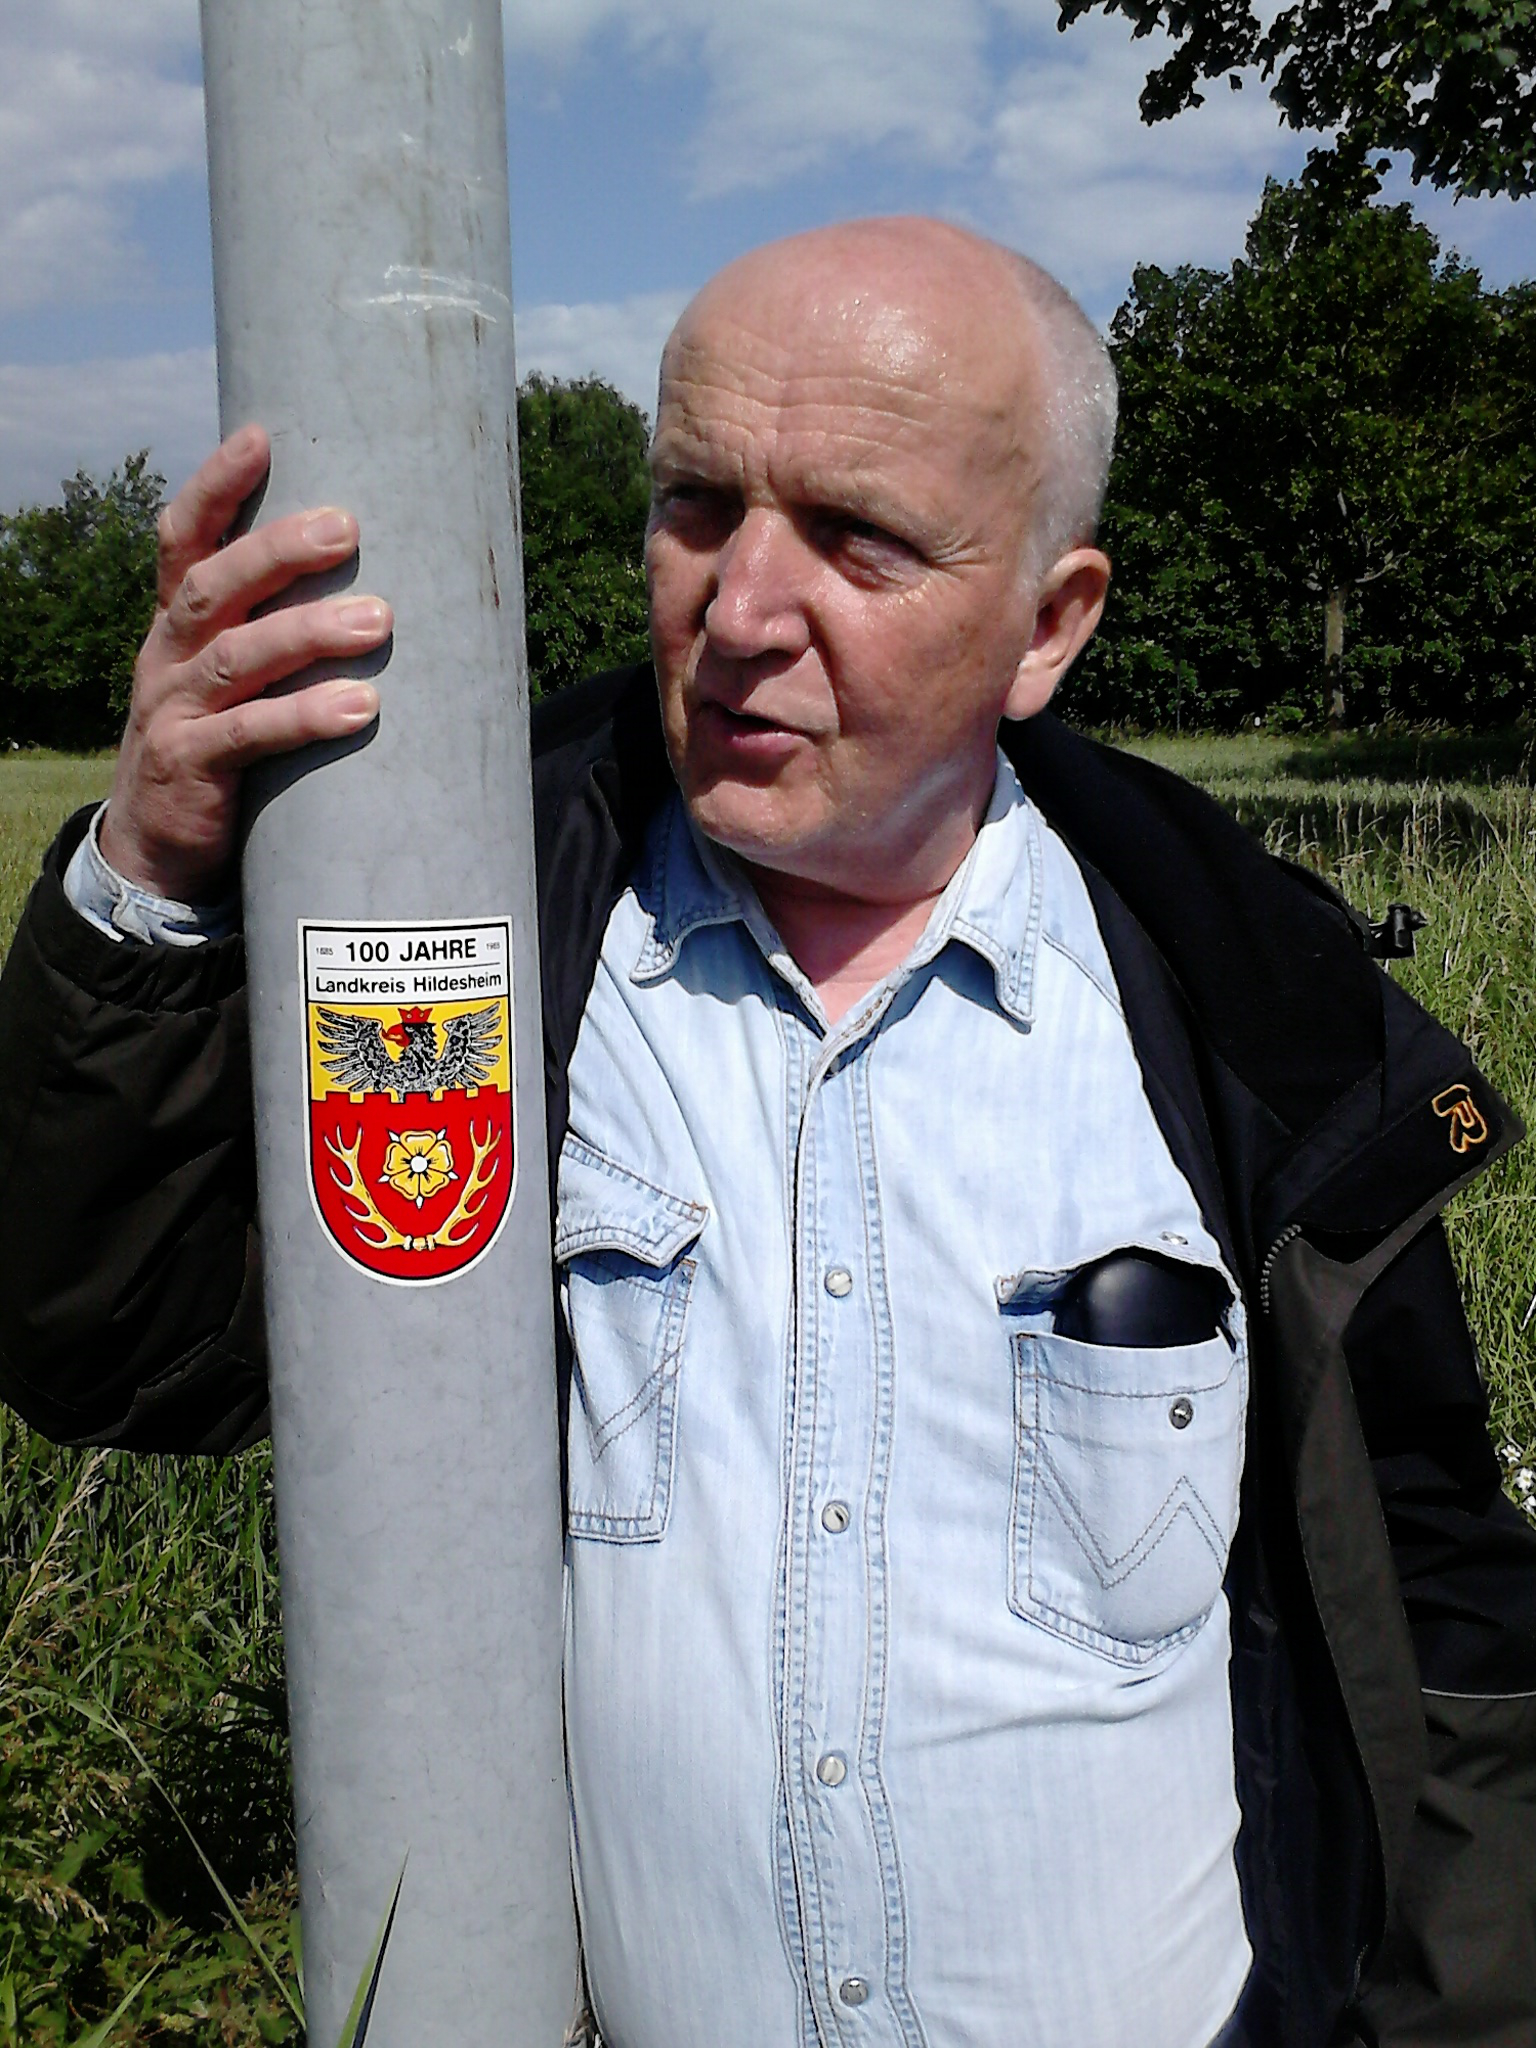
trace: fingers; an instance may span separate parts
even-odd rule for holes
[[[375,597],[351,597],[280,609],[243,625],[226,628],[177,677],[173,688],[193,714],[217,711],[241,702],[321,661],[352,659],[385,643],[394,625],[391,607]]]
[[[353,556],[358,544],[358,525],[350,514],[334,508],[323,508],[273,521],[222,549],[189,562],[164,611],[163,629],[174,657],[183,659],[231,624],[242,622],[252,609],[281,594],[299,580],[338,566]]]
[[[266,474],[270,459],[270,443],[264,429],[250,424],[229,437],[202,466],[161,513],[159,524],[158,602],[162,608],[169,605],[190,565],[216,552],[242,506]]]
[[[133,696],[103,830],[103,850],[123,875],[156,893],[191,902],[211,900],[233,859],[239,812],[239,772],[254,761],[310,743],[349,736],[378,716],[379,700],[372,684],[351,677],[280,687],[329,663],[353,660],[384,643],[393,629],[391,609],[379,599],[353,595],[274,604],[303,579],[345,564],[358,549],[358,523],[348,514],[332,507],[278,519],[223,544],[242,507],[267,473],[271,450],[266,432],[253,425],[230,437],[165,509],[159,533],[159,610],[135,667]]]
[[[266,475],[271,445],[263,428],[251,425],[230,436],[204,464],[160,516],[158,594],[162,630],[174,659],[181,659],[303,577],[337,567],[356,553],[358,526],[350,514],[330,506],[279,519],[224,546],[223,541],[248,497]]]
[[[189,728],[189,763],[210,778],[235,773],[268,756],[284,753],[315,741],[347,737],[376,717],[379,703],[377,691],[366,681],[345,680],[312,685],[284,696],[254,698],[197,719]]]
[[[255,761],[311,742],[346,738],[378,715],[378,693],[367,681],[339,680],[311,685],[282,698],[256,698],[219,713],[189,716],[168,709],[140,731],[130,722],[100,833],[101,852],[118,873],[161,897],[194,904],[216,901],[227,890],[238,817],[240,771]]]

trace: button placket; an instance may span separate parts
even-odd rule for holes
[[[789,1551],[790,1578],[784,1587],[791,1654],[786,1737],[797,1766],[786,1780],[789,1837],[811,1997],[822,2027],[864,2005],[859,2033],[886,2044],[885,2020],[867,1979],[845,1972],[868,1942],[888,1939],[886,1889],[865,1800],[855,1796],[858,1761],[850,1751],[827,1746],[827,1737],[861,1724],[869,1696],[867,1593],[858,1550],[828,1541],[853,1529],[854,1506],[833,1490],[833,1475],[868,1463],[881,1425],[866,1273],[848,1263],[847,1251],[865,1230],[866,1141],[847,1149],[844,1091],[852,1079],[849,1063],[811,1075],[801,1114],[794,1242],[802,1305],[794,1380],[795,1438],[789,1461],[796,1525],[804,1537]]]
[[[889,1625],[883,1503],[889,1486],[894,1414],[894,1360],[868,1060],[845,1047],[808,1071],[798,1109],[792,1227],[796,1312],[786,1467],[792,1529],[782,1593],[787,1652],[781,1701],[787,1853],[800,1940],[796,1944],[818,2031],[839,2040],[860,2005],[855,2038],[881,2048],[920,2048],[922,2030],[905,1992],[906,1933],[887,1793],[878,1764]],[[843,1761],[842,1790],[825,1782],[817,1767],[833,1754]],[[861,1492],[853,1502],[832,1492],[838,1478],[858,1474]],[[857,1749],[826,1751],[824,1741],[859,1730]],[[876,1977],[857,1975],[857,1962],[874,1954],[882,1960]],[[856,1542],[825,1541],[855,1530]]]

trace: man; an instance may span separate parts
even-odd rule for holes
[[[608,676],[539,710],[535,739],[546,1045],[569,1399],[567,1700],[578,1880],[594,2000],[610,2048],[790,2048],[790,2043],[1181,2048],[1536,2041],[1536,1573],[1530,1536],[1501,1499],[1474,1356],[1436,1216],[1447,1195],[1515,1136],[1514,1121],[1458,1048],[1371,965],[1346,914],[1173,778],[1070,737],[1043,709],[1101,615],[1109,565],[1092,544],[1112,431],[1112,379],[1095,335],[1057,286],[1007,251],[931,221],[835,227],[752,253],[710,283],[683,316],[664,356],[647,552],[655,672]],[[346,517],[316,513],[218,546],[267,452],[254,431],[227,444],[166,515],[159,611],[106,813],[67,827],[30,905],[0,1000],[8,1154],[34,1163],[5,1186],[6,1391],[39,1425],[68,1438],[219,1450],[252,1437],[263,1408],[239,950],[206,908],[228,890],[239,769],[260,755],[357,728],[379,711],[366,683],[259,694],[308,663],[378,644],[391,622],[377,599],[250,610],[356,543]]]

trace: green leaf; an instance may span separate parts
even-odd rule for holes
[[[338,2048],[363,2048],[400,1896],[409,1855],[407,1851],[371,1952],[360,1979],[353,2003],[338,2041]]]
[[[81,1868],[110,1838],[110,1830],[97,1830],[76,1838],[65,1850],[55,1865],[52,1874],[55,1881],[62,1885],[72,1885]]]
[[[109,2017],[82,2035],[72,2044],[72,2048],[104,2048],[113,2029],[126,2013],[162,1965],[158,1960],[132,1988]]]
[[[188,1840],[234,1922],[296,2020],[304,2025],[303,2008],[241,1911],[173,1797],[148,1762],[139,1746],[111,1711],[94,1702],[41,1693],[63,1705],[69,1706],[94,1726],[114,1736],[128,1749],[149,1781],[159,1793]]]

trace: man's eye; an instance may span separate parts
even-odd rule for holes
[[[817,523],[817,542],[822,551],[831,556],[843,558],[853,565],[875,568],[911,562],[914,552],[909,543],[887,529],[867,520],[843,515],[828,515]]]
[[[656,494],[658,505],[664,511],[685,516],[729,516],[732,504],[729,495],[707,485],[695,483],[675,483],[660,488]]]

